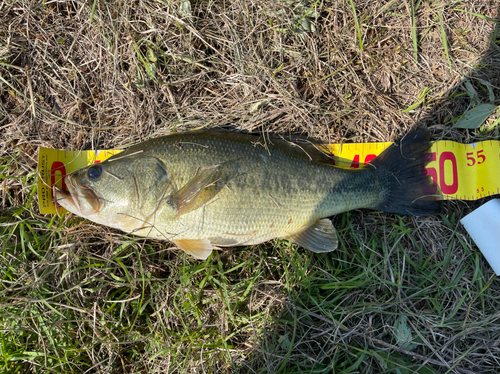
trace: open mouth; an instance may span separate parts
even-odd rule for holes
[[[61,206],[71,212],[81,216],[87,216],[99,212],[101,205],[100,200],[91,188],[82,186],[70,176],[67,176],[66,183],[69,191],[65,191],[55,186],[53,193],[55,204]]]
[[[53,196],[56,207],[61,206],[68,210],[72,212],[76,212],[74,211],[77,210],[77,205],[74,200],[73,197],[69,191],[65,191],[54,185],[53,188]]]

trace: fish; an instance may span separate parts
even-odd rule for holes
[[[334,251],[338,245],[337,233],[329,217],[355,209],[368,209],[401,215],[420,216],[439,214],[442,207],[442,196],[438,187],[422,166],[423,155],[431,146],[429,133],[424,129],[419,129],[396,141],[368,164],[356,169],[341,168],[333,164],[332,160],[313,144],[292,142],[280,138],[217,130],[197,130],[173,133],[134,145],[104,161],[80,169],[66,177],[67,192],[57,188],[54,193],[56,203],[70,212],[94,222],[124,231],[138,236],[168,241],[197,259],[206,260],[213,250],[227,247],[256,245],[276,238],[284,239],[317,253]]]

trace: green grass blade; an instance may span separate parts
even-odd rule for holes
[[[352,10],[355,23],[356,30],[358,37],[359,46],[361,51],[363,51],[364,50],[362,38],[362,32],[360,24],[358,20],[357,14],[354,2],[353,0],[349,0]]]
[[[415,15],[417,10],[418,4],[416,6],[414,0],[411,0],[411,21],[412,37],[414,56],[415,61],[418,61],[418,41],[417,30],[416,17]]]
[[[448,64],[450,73],[451,75],[453,72],[452,68],[451,57],[449,51],[448,41],[448,37],[447,37],[445,25],[442,13],[438,13],[439,20],[440,26],[441,36],[443,47]]]

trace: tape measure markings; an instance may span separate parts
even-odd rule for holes
[[[442,190],[444,199],[474,200],[500,193],[500,142],[491,140],[467,144],[463,144],[444,140],[435,142],[429,151],[422,155],[422,169],[435,180]],[[52,194],[52,186],[56,185],[60,188],[65,189],[65,176],[73,171],[91,164],[101,162],[123,150],[73,151],[64,151],[40,147],[37,170],[38,174],[38,199],[41,214],[56,214],[56,209]],[[369,162],[384,150],[392,143],[361,143],[335,144],[325,145],[324,149],[333,156],[333,163],[339,167],[357,168]],[[60,213],[65,210],[59,207]]]

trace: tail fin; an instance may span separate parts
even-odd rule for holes
[[[419,216],[431,215],[440,213],[442,208],[442,196],[437,185],[433,181],[431,177],[422,173],[422,163],[421,154],[431,147],[429,133],[424,129],[419,129],[398,140],[372,161],[371,165],[376,169],[385,191],[381,202],[375,209],[390,213]]]

